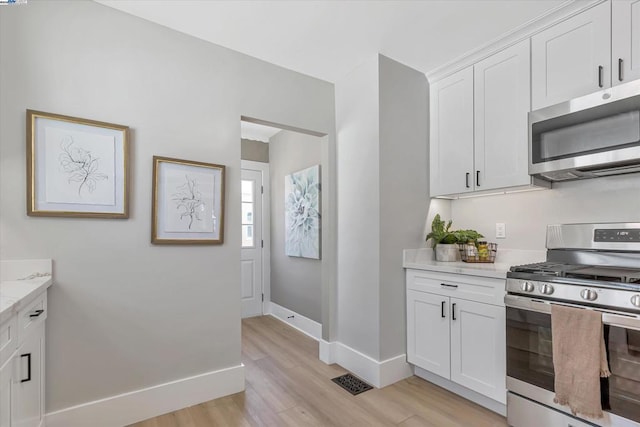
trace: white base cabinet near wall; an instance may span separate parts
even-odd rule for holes
[[[46,317],[46,291],[26,305],[7,321],[0,324],[0,427],[39,427],[44,425],[44,362],[45,340],[44,324]]]
[[[503,303],[505,280],[500,279],[407,269],[407,356],[410,363],[503,404],[506,403],[505,309]]]

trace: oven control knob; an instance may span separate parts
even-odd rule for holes
[[[525,292],[533,292],[535,288],[533,284],[530,282],[523,282],[521,285],[521,290]]]
[[[549,284],[543,284],[540,288],[540,292],[545,295],[549,295],[553,294],[554,290],[553,286]]]
[[[640,294],[636,294],[631,297],[631,304],[636,307],[640,307]]]
[[[583,289],[580,293],[581,297],[585,300],[592,301],[596,300],[598,296],[596,292],[594,290],[588,289]]]

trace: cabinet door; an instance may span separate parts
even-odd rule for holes
[[[621,84],[636,79],[640,79],[640,0],[617,0],[612,2],[612,68],[613,72],[612,81],[614,85]]]
[[[448,379],[450,378],[450,333],[448,308],[449,298],[434,294],[409,290],[407,290],[407,348],[408,362]]]
[[[13,427],[37,427],[41,425],[43,415],[44,403],[43,385],[44,375],[43,365],[44,359],[44,327],[42,323],[38,328],[32,331],[20,347],[16,356],[18,365],[18,377],[14,387],[14,392],[16,396],[16,407]]]
[[[14,372],[14,359],[9,359],[0,369],[0,427],[12,427],[12,418],[14,403],[13,386],[14,380],[13,376]]]
[[[430,181],[431,197],[435,196],[468,192],[473,191],[473,93],[473,67],[471,66],[435,83],[431,86],[430,101]]]
[[[505,308],[476,302],[451,298],[451,380],[468,388],[502,403],[506,403],[506,367]]]
[[[532,36],[532,106],[534,110],[578,97],[611,86],[611,17],[610,2],[605,2]]]
[[[530,109],[530,49],[529,40],[525,40],[476,64],[474,70],[475,116],[475,168],[474,177],[476,190],[494,189],[529,184],[530,180],[528,172],[528,113]]]

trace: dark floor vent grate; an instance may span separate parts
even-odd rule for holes
[[[353,395],[357,395],[373,388],[373,387],[352,375],[350,373],[334,378],[331,380],[349,392]]]

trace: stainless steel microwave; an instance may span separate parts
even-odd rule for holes
[[[550,181],[561,181],[640,172],[640,79],[631,82],[538,110],[529,113],[529,174]]]

